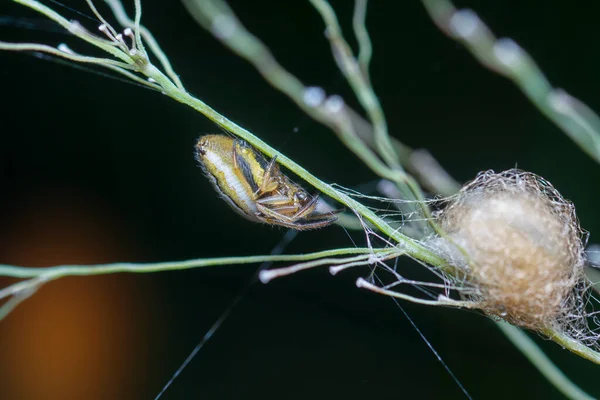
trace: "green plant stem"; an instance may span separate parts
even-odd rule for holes
[[[370,75],[369,68],[372,56],[372,45],[370,37],[366,28],[367,0],[355,0],[355,5],[353,15],[353,28],[358,44],[359,49],[358,52],[357,60],[363,75],[364,75],[370,86]]]
[[[355,254],[384,254],[389,253],[391,249],[351,248],[344,248],[304,254],[292,255],[271,255],[228,257],[153,263],[116,263],[96,265],[75,265],[37,268],[6,265],[0,265],[0,276],[4,276],[16,278],[30,278],[41,277],[46,280],[51,280],[67,276],[80,276],[99,275],[117,273],[142,273],[177,270],[222,265],[230,265],[251,264],[263,262],[305,261],[327,257],[332,257]]]
[[[589,348],[577,341],[571,338],[563,333],[552,328],[549,328],[541,332],[549,338],[563,347],[576,354],[584,358],[597,364],[600,364],[600,353],[597,352]]]
[[[464,45],[480,63],[489,69],[508,78],[516,84],[530,101],[549,119],[565,132],[581,149],[596,161],[600,163],[600,118],[587,106],[561,89],[553,88],[541,70],[527,53],[511,39],[497,39],[491,31],[472,10],[457,10],[450,0],[421,0],[424,6],[434,22],[445,34]]]
[[[139,19],[137,22],[139,28],[140,36],[148,46],[150,50],[157,58],[166,74],[175,84],[180,89],[185,90],[183,84],[174,70],[168,58],[150,31],[145,27],[139,24]],[[120,24],[125,27],[129,27],[133,29],[136,27],[136,21],[132,21],[127,15],[123,7],[123,4],[118,0],[104,0],[110,7]]]
[[[0,322],[20,304],[25,300],[31,296],[38,290],[41,285],[40,280],[33,279],[30,281],[34,281],[28,289],[20,291],[16,293],[3,304],[0,308]]]
[[[57,23],[79,38],[101,49],[119,59],[127,64],[131,64],[131,56],[125,53],[120,49],[116,47],[108,41],[92,35],[84,29],[78,23],[70,21],[60,15],[50,8],[35,0],[11,0],[17,3],[27,7],[44,15]]]
[[[497,326],[542,374],[562,393],[569,399],[578,400],[589,400],[594,399],[577,386],[557,367],[553,363],[527,334],[518,328],[504,322],[496,322]]]
[[[330,42],[336,63],[352,87],[359,101],[366,112],[373,127],[376,147],[378,153],[390,168],[395,169],[401,168],[398,157],[390,139],[386,120],[382,107],[367,77],[361,69],[341,31],[335,12],[327,0],[308,0],[320,14],[326,26],[326,36]],[[363,40],[368,36],[366,28],[363,32]]]
[[[107,58],[92,57],[79,55],[59,50],[57,48],[41,44],[31,43],[12,43],[0,42],[0,49],[14,51],[24,51],[41,52],[46,53],[72,61],[81,63],[85,63],[106,66],[111,66],[129,70],[135,70],[132,66],[126,63]]]

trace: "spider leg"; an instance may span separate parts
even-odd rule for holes
[[[317,204],[319,197],[318,195],[314,195],[311,200],[302,207],[294,216],[295,219],[299,219],[307,217],[307,216],[313,212]]]
[[[262,216],[277,221],[282,224],[285,223],[292,223],[298,219],[292,217],[294,216],[286,215],[285,211],[294,211],[293,206],[283,206],[278,209],[274,209],[266,206],[256,202],[256,204],[258,210],[257,217],[260,218],[262,214]]]
[[[334,215],[341,212],[344,210],[335,210],[333,211],[327,212],[323,214],[318,214],[310,215],[306,217],[303,218],[303,220],[308,221],[329,218],[334,218],[335,221],[338,218]]]
[[[313,229],[323,227],[335,222],[339,218],[334,214],[340,212],[344,210],[335,210],[322,214],[318,214],[310,215],[310,213],[304,214],[300,218],[296,223],[302,224],[305,228],[303,229]],[[318,196],[315,196],[315,204],[312,208],[308,209],[313,212],[316,205],[316,200]]]
[[[277,162],[276,164],[277,154],[271,160],[265,170],[261,187],[255,192],[256,197],[260,193],[267,193],[273,191],[278,188],[278,183],[275,177],[279,175],[279,170]]]
[[[314,209],[318,200],[318,196],[316,196],[298,210],[296,205],[288,201],[288,204],[283,203],[279,206],[272,207],[270,203],[264,204],[261,200],[256,203],[258,211],[261,213],[275,219],[280,219],[286,222],[292,223],[309,215]],[[292,211],[293,215],[289,215]]]
[[[315,229],[327,226],[335,222],[338,218],[335,216],[329,216],[326,218],[320,219],[312,221],[303,220],[300,222],[295,224],[299,224],[303,227],[301,228],[294,228],[300,230],[304,230]]]
[[[274,156],[267,166],[263,173],[261,185],[255,190],[253,194],[255,198],[260,198],[263,194],[275,191],[279,186],[279,181],[277,178],[280,174],[277,163],[276,162],[277,156]]]
[[[273,218],[257,213],[257,218],[264,222],[269,224],[280,225],[285,227],[302,231],[305,230],[315,229],[327,226],[331,224],[337,220],[337,217],[333,216],[328,216],[324,218],[317,219],[313,221],[302,220],[298,220],[294,222],[285,222],[278,218]]]
[[[314,215],[309,214],[313,212],[318,200],[318,196],[315,196],[299,210],[292,204],[287,204],[282,201],[281,205],[273,207],[274,203],[268,204],[262,204],[259,200],[256,204],[258,211],[255,217],[266,223],[278,225],[298,230],[307,230],[320,228],[329,225],[337,220],[337,217],[331,213]],[[289,215],[290,211],[294,214]]]

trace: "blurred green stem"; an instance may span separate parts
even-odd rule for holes
[[[548,358],[534,341],[524,332],[518,328],[504,322],[496,322],[498,327],[511,341],[548,380],[561,392],[569,399],[578,400],[590,400],[594,399],[577,386]]]
[[[493,71],[506,77],[515,83],[525,95],[543,114],[560,128],[586,153],[596,161],[600,163],[600,118],[586,105],[559,88],[553,88],[541,70],[527,52],[511,39],[505,38],[498,39],[473,10],[467,9],[457,10],[450,0],[421,0],[424,6],[435,23],[445,34],[464,45],[482,65]]]
[[[98,265],[75,265],[37,268],[0,265],[0,276],[4,276],[16,278],[31,278],[40,277],[45,281],[67,276],[80,276],[99,275],[117,273],[143,273],[178,270],[221,265],[230,265],[251,264],[263,262],[304,261],[336,256],[356,254],[386,254],[395,250],[385,249],[359,248],[343,248],[306,254],[292,255],[275,255],[253,256],[227,257],[153,263],[117,263]],[[19,291],[26,288],[22,287]]]

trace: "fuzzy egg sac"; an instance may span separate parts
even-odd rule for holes
[[[517,170],[509,170],[501,173],[490,171],[480,173],[474,181],[464,186],[458,194],[448,200],[445,209],[438,214],[438,224],[446,234],[446,248],[454,247],[454,251],[446,251],[446,255],[461,272],[463,278],[461,294],[489,315],[497,317],[516,325],[535,330],[541,330],[554,324],[569,313],[573,303],[574,287],[583,277],[584,253],[583,235],[576,218],[573,205],[567,201],[546,181],[534,174]]]

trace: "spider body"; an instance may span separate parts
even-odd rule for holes
[[[200,138],[196,145],[196,158],[219,194],[237,213],[252,221],[282,226],[299,230],[315,229],[329,225],[338,219],[331,213],[323,214],[316,212],[319,196],[312,196],[300,186],[292,181],[280,171],[275,157],[268,161],[253,148],[243,141],[223,135],[207,135]]]

